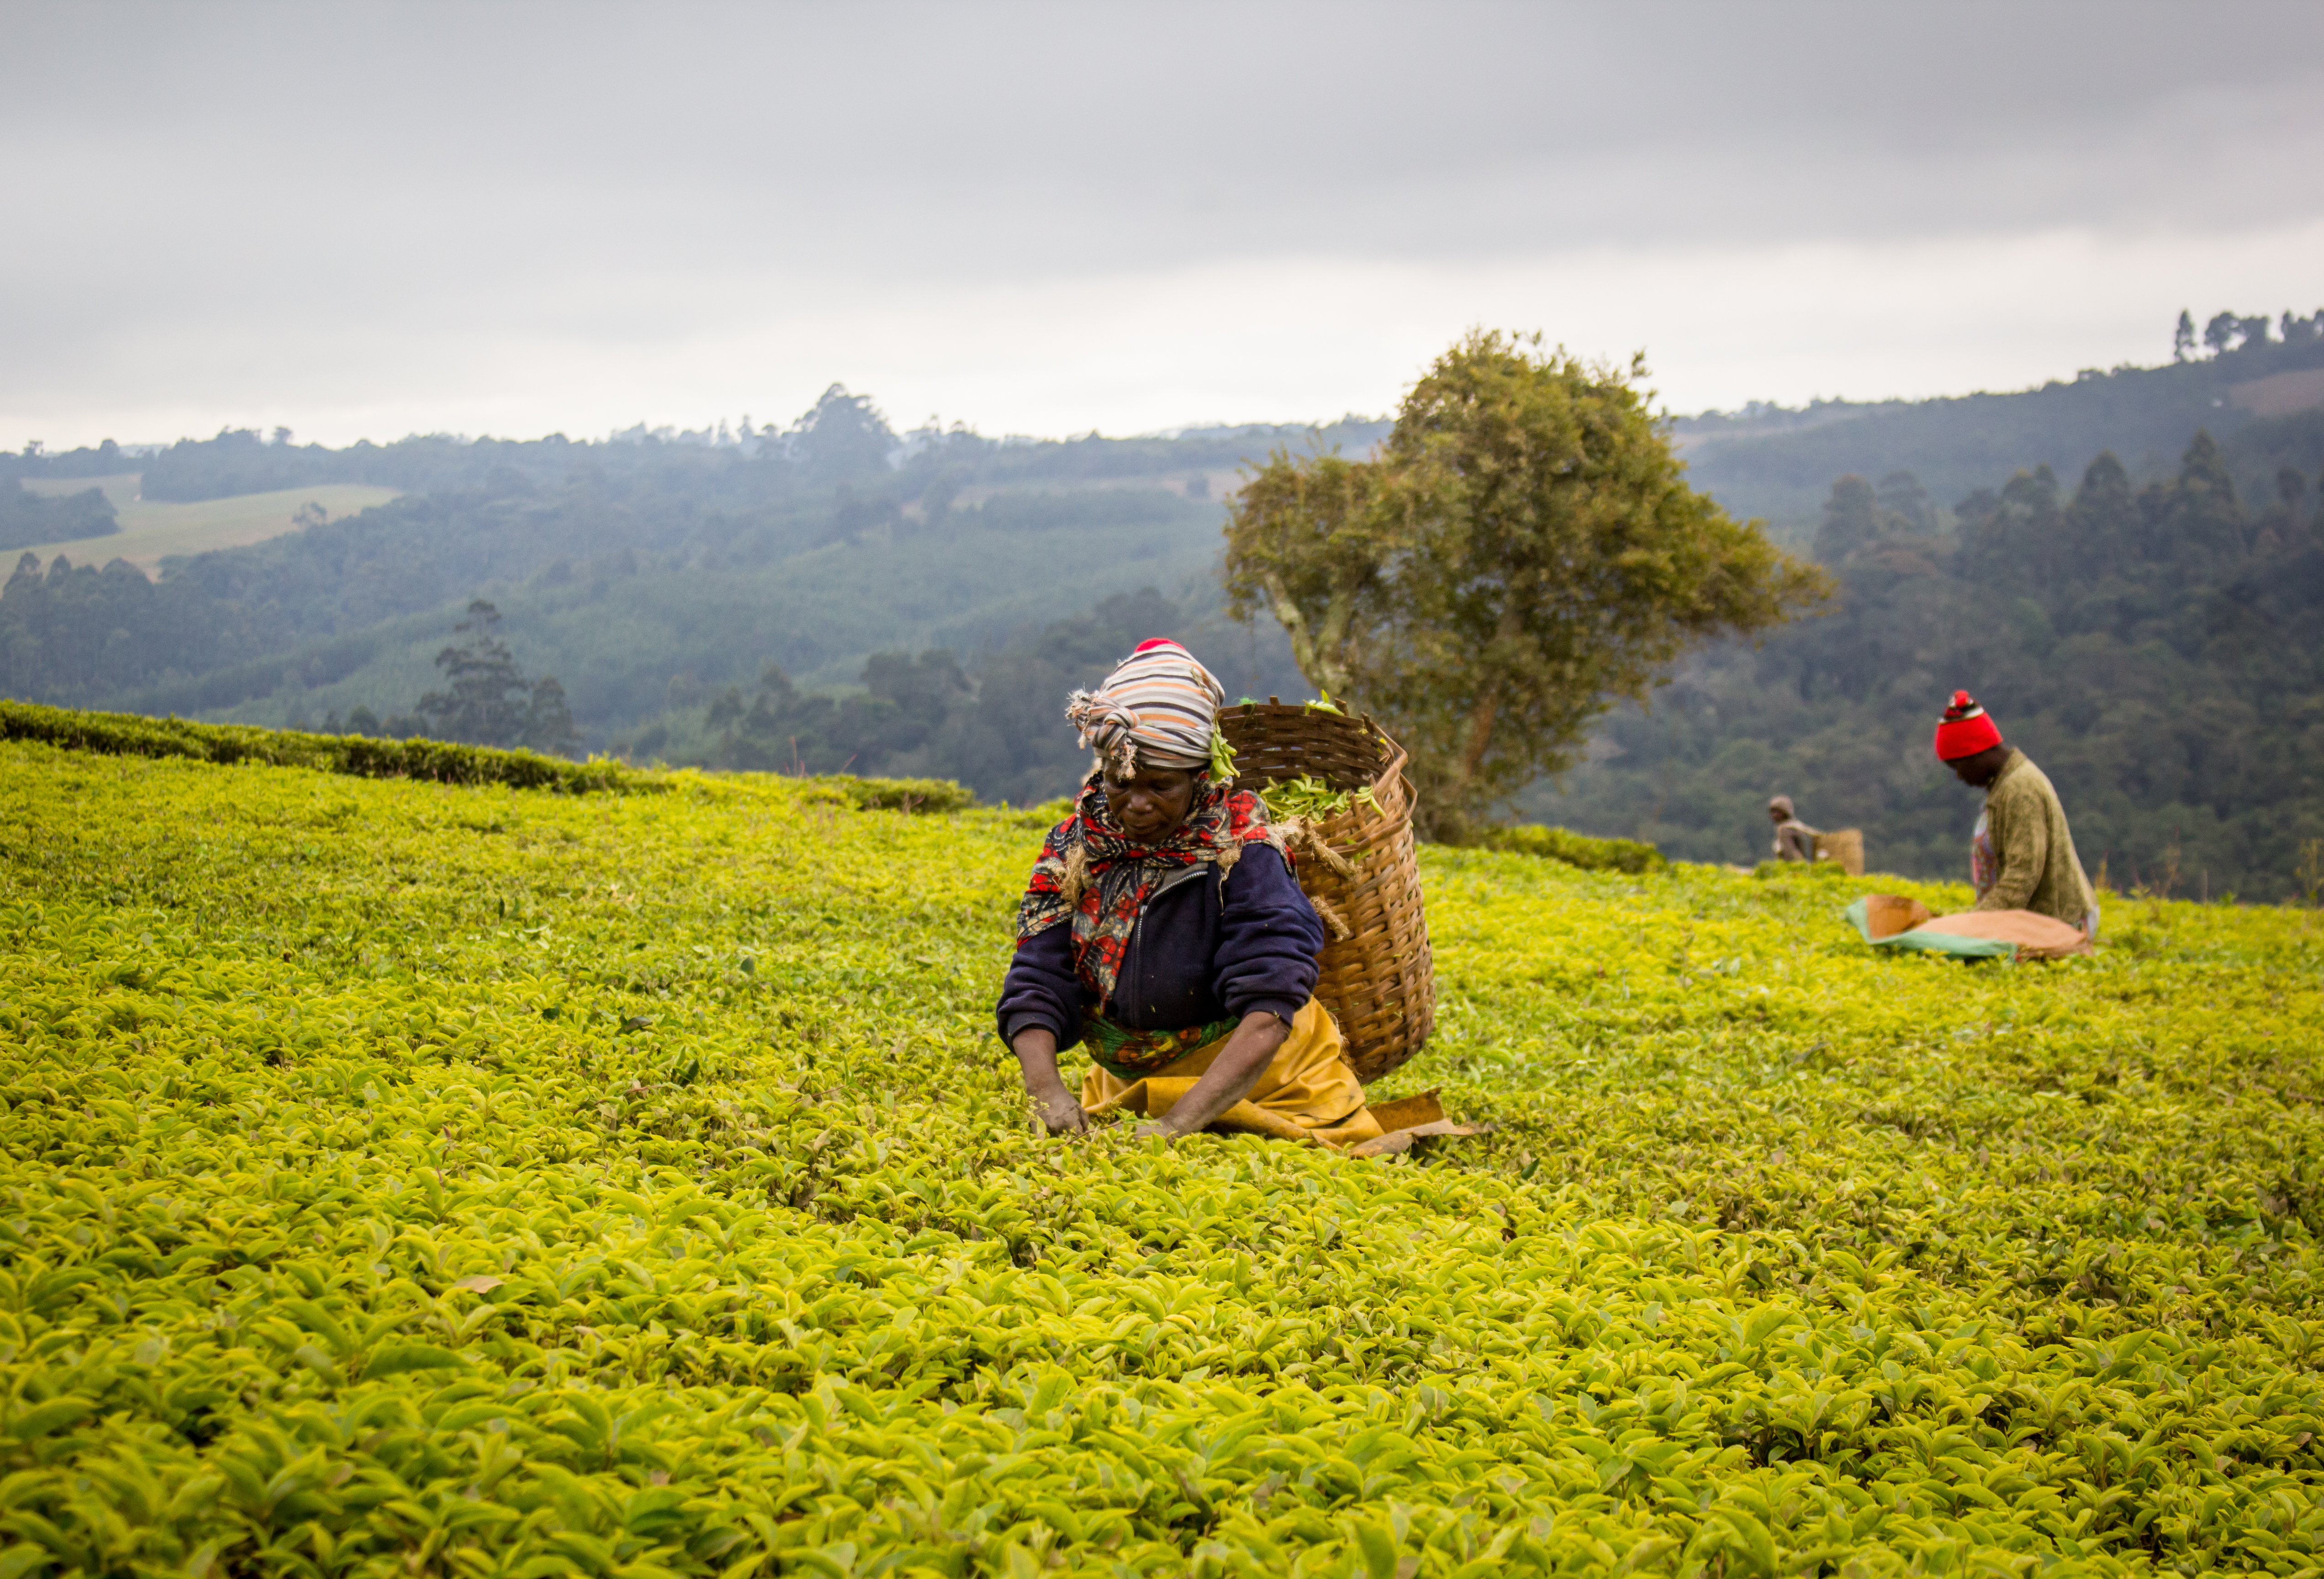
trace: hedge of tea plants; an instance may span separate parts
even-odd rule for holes
[[[1443,1000],[1436,1041],[1386,1093],[1434,1086],[1492,1134],[1373,1163],[1245,1137],[1040,1139],[987,1021],[1038,815],[868,809],[813,783],[668,774],[653,794],[568,795],[14,743],[0,753],[0,1574],[1257,1574],[2312,1572],[2323,1537],[2319,1085],[2324,942],[2309,913],[2110,899],[2096,957],[2024,967],[1872,956],[1839,914],[1860,883],[1680,867],[1633,875],[1488,850],[1424,854]]]
[[[525,750],[478,746],[425,739],[383,739],[355,734],[335,735],[56,707],[0,699],[0,741],[22,739],[97,753],[187,758],[220,764],[253,763],[300,767],[361,777],[423,779],[448,784],[493,785],[567,793],[658,791],[667,787],[667,776],[633,771],[626,763],[599,757],[580,763]],[[960,809],[973,803],[973,794],[952,780],[830,775],[816,780],[809,794],[862,808],[937,812]]]
[[[604,759],[578,764],[531,752],[437,742],[324,734],[72,709],[0,699],[0,739],[32,741],[97,753],[186,758],[222,764],[248,762],[309,768],[359,776],[418,778],[455,784],[499,784],[572,793],[654,788],[653,781]]]

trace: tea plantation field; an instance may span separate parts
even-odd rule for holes
[[[1839,914],[1859,884],[1711,871],[1592,874],[1522,854],[1429,851],[1424,863],[1446,1001],[1438,1041],[1388,1092],[1433,1085],[1492,1135],[1379,1163],[1240,1137],[1038,1139],[987,1017],[1038,820],[1023,813],[859,811],[813,783],[673,776],[578,796],[89,754],[0,745],[0,1579],[71,1574],[1323,1574],[2314,1572],[2324,1563],[2324,1303],[2319,1303],[2324,938],[2310,913],[2112,900],[2097,958],[2024,967],[1870,956]]]

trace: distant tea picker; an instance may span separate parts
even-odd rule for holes
[[[1985,802],[1971,836],[1971,874],[1977,910],[2026,910],[2074,926],[2094,940],[2100,919],[2095,891],[2078,857],[2063,807],[2051,781],[2023,752],[2006,745],[1997,725],[1967,691],[1958,689],[1935,730],[1934,753],[1964,784],[1985,790]]]
[[[1773,849],[1777,860],[1784,862],[1812,863],[1818,858],[1816,844],[1819,831],[1798,818],[1793,799],[1787,795],[1776,795],[1769,800],[1767,809],[1774,829]]]
[[[1969,911],[1935,918],[1916,899],[1880,893],[1864,895],[1848,909],[1849,917],[1875,948],[1925,950],[1967,956],[2006,956],[2019,958],[2052,958],[2090,952],[2099,922],[2096,894],[2078,858],[2061,803],[2048,778],[2021,752],[2005,744],[1996,724],[1966,691],[1956,691],[1934,733],[1934,752],[1964,784],[1985,790],[1985,802],[1971,836],[1971,879],[1977,900]]]
[[[1778,794],[1768,801],[1767,810],[1774,826],[1774,853],[1779,862],[1807,863],[1830,862],[1851,876],[1862,876],[1864,870],[1864,845],[1861,831],[1854,827],[1827,832],[1812,827],[1798,817],[1791,797]]]
[[[1178,1136],[1213,1127],[1353,1149],[1381,1140],[1384,1128],[1343,1056],[1341,1030],[1314,993],[1325,930],[1294,875],[1291,857],[1258,795],[1234,790],[1235,770],[1215,723],[1224,693],[1206,669],[1175,641],[1145,642],[1094,691],[1074,694],[1066,716],[1100,758],[1068,817],[1049,833],[1019,909],[1017,950],[997,1004],[998,1032],[1019,1058],[1027,1092],[1051,1133],[1079,1131],[1102,1114],[1125,1109],[1149,1121],[1140,1132]],[[1065,1087],[1056,1055],[1081,1042],[1093,1061],[1077,1094]]]

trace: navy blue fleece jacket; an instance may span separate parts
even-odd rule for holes
[[[1220,883],[1215,867],[1203,863],[1173,873],[1150,899],[1128,943],[1108,1017],[1136,1030],[1176,1030],[1267,1010],[1287,1023],[1313,993],[1324,929],[1277,850],[1252,842]],[[1019,944],[997,1006],[997,1028],[1005,1043],[1028,1028],[1047,1027],[1061,1049],[1080,1041],[1083,1015],[1097,1007],[1074,968],[1071,924],[1064,921]]]

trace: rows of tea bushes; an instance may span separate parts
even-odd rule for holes
[[[417,778],[454,784],[499,784],[572,793],[653,787],[653,780],[603,760],[578,764],[525,750],[476,746],[420,739],[405,740],[327,734],[58,707],[0,699],[0,740],[37,741],[78,751],[154,757],[178,757],[220,764],[254,763],[302,767],[357,776]]]
[[[75,1574],[1336,1574],[2310,1572],[2324,1562],[2319,1091],[2324,943],[2310,913],[2111,900],[2097,957],[2025,967],[1871,956],[1838,912],[1860,884],[1683,867],[1631,875],[1490,850],[1425,853],[1443,999],[1437,1040],[1387,1092],[1434,1086],[1492,1134],[1377,1163],[1242,1137],[1039,1139],[987,1020],[1038,816],[860,809],[813,784],[671,775],[662,794],[580,796],[66,750],[19,740],[0,758],[0,1579]]]

